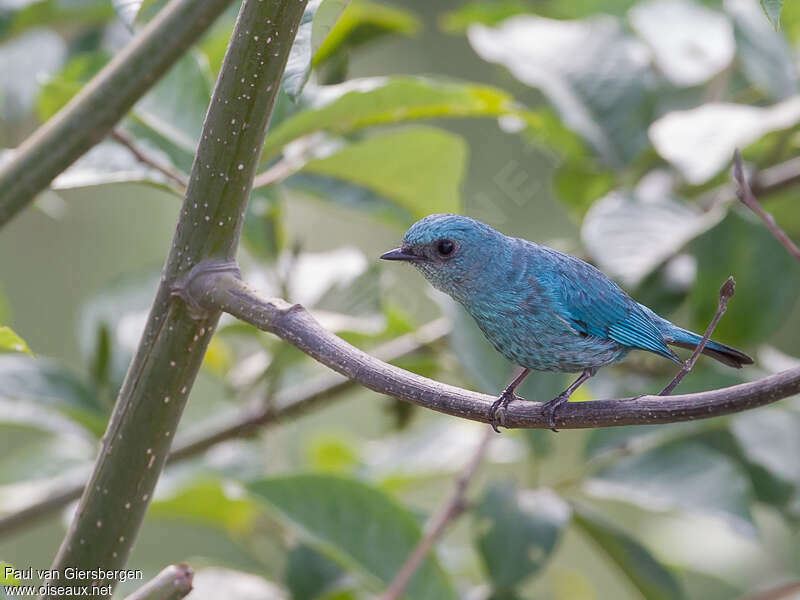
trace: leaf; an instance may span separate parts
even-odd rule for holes
[[[800,454],[800,417],[797,413],[780,408],[765,408],[760,410],[741,415],[733,418],[730,427],[731,431],[739,443],[742,451],[749,461],[764,468],[772,474],[800,489],[800,465],[796,459]]]
[[[696,443],[678,441],[653,448],[643,453],[624,458],[594,475],[584,483],[587,492],[598,497],[611,498],[634,504],[648,510],[662,511],[671,510],[706,513],[724,518],[734,529],[744,534],[753,535],[754,529],[749,507],[752,497],[752,493],[747,476],[736,464],[725,455]]]
[[[0,585],[10,585],[15,586],[20,584],[20,580],[16,573],[17,571],[12,564],[4,561],[0,561]]]
[[[573,521],[585,535],[594,541],[599,549],[619,568],[647,600],[679,600],[686,597],[679,583],[672,573],[658,562],[641,544],[603,518],[580,506],[573,506]]]
[[[636,32],[653,50],[655,64],[672,85],[686,87],[702,84],[727,67],[734,57],[735,47],[733,29],[727,18],[722,14],[689,0],[651,0],[636,5],[629,13],[630,22]]]
[[[107,411],[100,403],[95,393],[80,381],[72,372],[49,360],[41,358],[35,359],[22,355],[0,355],[0,398],[27,402],[54,409],[98,435],[103,433],[107,417]]]
[[[7,352],[21,352],[33,356],[32,352],[24,340],[9,327],[5,326],[0,326],[0,353]]]
[[[134,26],[147,21],[166,3],[165,0],[111,0],[114,10],[118,17],[130,30],[134,30]]]
[[[37,112],[40,119],[44,122],[55,114],[73,98],[81,89],[109,60],[108,54],[104,52],[91,52],[74,55],[59,72],[50,77],[42,86],[39,92],[37,100]]]
[[[416,518],[385,494],[358,481],[322,475],[293,475],[251,482],[247,487],[257,499],[266,503],[284,521],[299,532],[308,543],[348,568],[356,568],[388,584],[420,539],[421,531]],[[405,597],[417,600],[444,600],[457,597],[450,583],[434,558],[426,558],[409,583]]]
[[[491,87],[404,76],[380,77],[351,80],[344,84],[319,87],[312,108],[288,118],[268,134],[260,163],[269,162],[291,141],[320,131],[334,135],[342,135],[373,126],[436,118],[496,116],[520,111],[507,93]]]
[[[327,557],[306,544],[298,544],[288,554],[285,581],[293,600],[314,600],[324,598],[332,591],[341,585],[344,574],[341,568]]]
[[[647,145],[645,130],[650,120],[650,89],[649,54],[643,43],[625,33],[617,19],[603,16],[585,20],[561,21],[523,15],[510,18],[494,28],[474,24],[468,31],[469,42],[480,57],[487,61],[503,65],[520,81],[543,92],[568,127],[583,136],[608,165],[617,167],[625,165],[638,155]]]
[[[730,163],[735,149],[745,147],[770,132],[788,129],[800,122],[800,98],[793,98],[769,107],[760,107],[718,102],[707,103],[697,108],[670,112],[653,122],[649,129],[649,136],[657,152],[674,167],[691,184],[698,185],[707,181],[718,173]]]
[[[792,258],[761,223],[749,217],[745,219],[733,210],[720,224],[694,241],[690,247],[697,260],[697,277],[689,295],[692,329],[703,331],[716,311],[718,288],[732,274],[737,282],[736,294],[729,303],[727,311],[715,330],[714,338],[738,346],[761,342],[785,322],[795,305],[800,289],[800,272]]]
[[[460,189],[466,165],[467,147],[463,138],[442,130],[426,127],[415,127],[373,136],[346,146],[327,158],[312,160],[303,167],[302,172],[332,177],[356,183],[388,198],[407,210],[417,219],[431,213],[458,213],[461,207]]]
[[[9,39],[24,34],[30,30],[47,26],[58,28],[73,24],[79,24],[85,27],[101,26],[114,17],[113,9],[107,0],[83,0],[79,2],[56,0],[18,0],[13,2],[4,2],[3,9],[0,13],[0,42],[4,42]]]
[[[620,279],[627,286],[634,287],[664,262],[676,254],[690,241],[715,226],[725,215],[724,209],[718,209],[705,212],[673,196],[669,190],[662,190],[656,194],[646,194],[642,188],[633,192],[613,191],[596,202],[585,215],[581,230],[581,239],[599,268],[612,277]]]
[[[780,100],[788,98],[798,93],[798,74],[792,51],[783,35],[776,32],[765,19],[755,0],[726,0],[724,4],[726,12],[730,15],[734,23],[737,46],[737,55],[740,61],[741,68],[748,80],[765,92],[771,100]]]
[[[325,37],[314,56],[314,64],[318,65],[341,53],[349,51],[381,37],[393,34],[411,36],[417,33],[421,25],[419,20],[410,11],[363,0],[354,0],[347,7]]]
[[[489,3],[472,1],[464,4],[457,9],[445,12],[439,17],[439,25],[442,30],[448,33],[461,33],[466,31],[469,26],[477,23],[490,26],[497,25],[508,18],[523,13],[535,12],[535,8],[531,3],[524,0],[501,0]]]
[[[780,16],[783,4],[783,0],[760,0],[760,4],[765,14],[776,31],[780,30]]]
[[[282,85],[284,90],[291,99],[296,101],[309,78],[313,58],[327,35],[349,3],[349,0],[311,0],[306,6],[304,13],[301,19],[282,79]]]
[[[494,486],[487,489],[474,510],[476,544],[495,590],[501,591],[515,588],[527,578],[541,570],[553,552],[559,539],[570,519],[570,508],[559,496],[547,489],[517,491],[511,486]]]

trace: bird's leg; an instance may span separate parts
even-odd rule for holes
[[[582,385],[587,380],[596,374],[597,368],[586,368],[579,377],[563,392],[551,400],[545,403],[542,407],[544,414],[548,415],[548,426],[555,432],[557,432],[555,421],[555,414],[557,409],[563,404],[567,402],[576,389]]]
[[[515,390],[528,375],[531,369],[523,368],[512,380],[504,390],[496,401],[492,405],[489,411],[489,422],[495,432],[499,433],[498,424],[504,425],[504,415],[507,405],[513,400],[518,398],[514,392]],[[499,423],[498,422],[498,411],[502,408],[503,412]]]

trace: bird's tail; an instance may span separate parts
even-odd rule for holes
[[[712,340],[708,341],[703,349],[702,353],[713,358],[722,363],[735,368],[740,368],[744,365],[753,364],[753,359],[739,350],[730,347]],[[670,345],[694,350],[703,337],[695,333],[678,327],[668,322],[669,326],[662,329],[662,333],[667,343]]]

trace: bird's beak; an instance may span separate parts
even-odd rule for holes
[[[381,255],[380,259],[386,260],[405,261],[417,261],[421,258],[417,256],[402,248],[396,248]]]

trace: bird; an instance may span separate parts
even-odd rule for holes
[[[563,392],[543,405],[549,428],[556,430],[555,413],[584,382],[596,374],[599,368],[621,361],[632,349],[645,350],[682,365],[682,361],[669,346],[693,349],[701,342],[703,336],[678,326],[636,301],[601,271],[581,259],[528,240],[507,236],[484,223],[466,216],[454,214],[433,214],[418,220],[404,234],[401,246],[379,256],[383,260],[407,262],[416,267],[432,286],[453,298],[471,315],[484,335],[499,353],[519,367],[519,371],[489,409],[488,420],[496,432],[503,422],[508,404],[517,398],[515,390],[532,371],[552,371],[581,374]],[[709,339],[702,353],[728,366],[737,368],[754,363],[752,359],[741,351]]]

